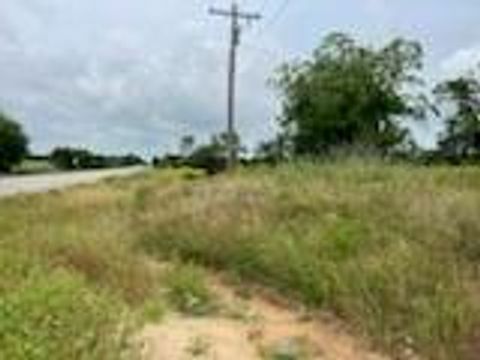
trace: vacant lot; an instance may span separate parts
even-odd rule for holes
[[[305,163],[280,167],[251,169],[213,178],[183,171],[150,173],[59,193],[12,198],[0,201],[0,358],[19,359],[115,359],[131,356],[129,341],[143,320],[158,318],[171,308],[200,315],[210,312],[213,300],[197,269],[185,263],[222,271],[238,289],[251,282],[274,290],[284,298],[305,305],[308,312],[327,310],[343,320],[358,337],[368,336],[374,343],[400,358],[417,353],[432,359],[464,359],[475,354],[479,321],[480,201],[480,170],[473,168],[420,168],[363,163],[319,165]],[[176,263],[175,270],[164,271],[153,259]]]

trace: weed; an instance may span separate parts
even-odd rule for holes
[[[212,294],[207,285],[205,274],[201,269],[193,265],[181,265],[177,264],[164,275],[164,282],[167,289],[167,296],[173,307],[180,311],[189,315],[202,316],[210,313],[216,309],[216,305]]]
[[[122,180],[123,187],[115,180],[92,186],[83,186],[72,190],[40,195],[22,196],[0,200],[0,359],[121,359],[133,354],[126,350],[131,317],[144,306],[145,317],[151,318],[159,316],[160,309],[148,303],[157,292],[159,285],[144,256],[133,251],[133,240],[139,236],[137,229],[131,227],[131,210],[135,205],[135,187],[143,185],[144,177]],[[123,190],[130,186],[134,189],[130,193]]]
[[[240,281],[254,281],[270,287],[311,307],[330,310],[395,354],[408,346],[428,358],[437,360],[466,358],[462,352],[477,336],[480,319],[479,296],[480,172],[478,168],[416,167],[351,161],[347,163],[301,163],[241,170],[232,174],[192,181],[185,171],[163,171],[47,195],[24,196],[0,201],[0,358],[42,358],[48,351],[54,360],[59,345],[59,358],[100,359],[105,353],[118,355],[120,345],[105,334],[114,334],[123,320],[110,317],[121,308],[144,311],[146,318],[158,318],[162,312],[161,302],[156,302],[160,288],[166,288],[167,304],[191,315],[205,314],[216,309],[215,300],[206,284],[205,274],[196,266],[178,264],[161,278],[150,268],[148,257],[154,255],[167,259],[177,259],[228,271]],[[78,335],[79,343],[66,348],[55,341]],[[77,324],[75,330],[69,327],[70,322]],[[40,319],[41,327],[32,326]]]
[[[141,317],[144,321],[153,322],[158,322],[162,320],[167,312],[167,305],[164,299],[160,295],[149,299],[145,302],[141,308]]]
[[[309,306],[331,310],[395,353],[404,347],[405,339],[410,339],[411,346],[423,355],[435,359],[461,359],[461,345],[480,321],[477,293],[470,290],[479,281],[476,260],[480,228],[477,220],[480,216],[480,170],[473,168],[426,168],[376,163],[285,164],[274,169],[263,168],[244,170],[232,175],[180,186],[182,190],[172,194],[145,224],[148,231],[142,242],[151,252],[155,251],[163,257],[178,256],[186,260],[228,271],[241,279],[253,280],[274,288],[283,294],[299,299]],[[160,193],[157,201],[163,202]]]
[[[65,272],[56,272],[46,277],[41,277],[33,282],[27,282],[21,287],[5,296],[0,298],[0,359],[36,359],[40,360],[87,359],[120,359],[126,356],[126,345],[127,333],[120,329],[118,320],[122,318],[123,308],[112,298],[93,293],[80,278]]]
[[[211,346],[211,345],[205,338],[201,337],[194,337],[191,341],[186,350],[188,354],[195,358],[205,356],[209,353]]]
[[[312,358],[310,349],[308,345],[309,345],[307,340],[303,338],[285,338],[287,339],[282,339],[266,348],[261,350],[262,357],[266,360],[308,360]]]

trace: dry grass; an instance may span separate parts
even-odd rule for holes
[[[78,188],[70,191],[0,201],[0,302],[17,303],[38,279],[55,279],[57,271],[68,272],[55,287],[63,295],[64,282],[76,284],[72,288],[66,285],[65,308],[78,288],[99,300],[90,313],[117,313],[119,308],[140,309],[158,295],[162,281],[148,260],[154,255],[167,259],[182,259],[226,271],[240,279],[257,282],[275,289],[285,297],[298,300],[311,307],[330,310],[395,354],[402,354],[407,347],[433,359],[466,359],[478,348],[480,247],[480,168],[422,168],[353,162],[318,165],[309,163],[284,165],[278,168],[256,168],[210,179],[182,180],[182,173],[172,172],[151,173],[130,179],[110,180],[99,185]],[[99,338],[98,355],[108,346],[117,346],[104,331],[116,325],[108,315],[93,329],[83,329]],[[191,279],[188,273],[179,287],[182,293],[189,293]],[[35,337],[27,337],[22,343],[32,342],[42,349]],[[25,302],[30,307],[44,309],[34,300]],[[0,334],[0,358],[6,340]],[[89,359],[89,347],[77,350]],[[78,322],[88,328],[88,321],[79,317]],[[68,332],[62,342],[68,344]]]
[[[161,256],[178,256],[218,269],[227,270],[242,278],[256,281],[275,288],[284,295],[298,299],[312,307],[329,309],[372,337],[392,352],[399,354],[410,348],[432,359],[466,358],[465,343],[479,321],[478,296],[471,286],[478,283],[478,261],[480,257],[480,170],[473,168],[420,168],[362,163],[344,163],[318,166],[313,164],[288,165],[275,169],[249,170],[203,182],[179,186],[168,192],[152,191],[146,209],[138,220],[146,231],[142,242],[149,251],[156,249]]]
[[[147,305],[151,308],[151,302],[160,285],[156,271],[151,267],[143,254],[132,250],[142,231],[135,226],[136,201],[134,188],[143,186],[144,182],[161,186],[177,179],[179,175],[164,174],[153,179],[148,175],[125,180],[111,180],[98,185],[82,187],[72,190],[42,195],[24,196],[0,201],[0,311],[0,358],[17,359],[62,360],[67,358],[76,359],[119,359],[126,356],[126,325],[132,322],[136,311]]]

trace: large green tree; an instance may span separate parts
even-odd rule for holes
[[[361,45],[345,34],[335,33],[328,36],[309,60],[282,65],[273,81],[282,95],[282,113],[280,117],[280,124],[297,154],[316,154],[343,147],[366,147],[386,153],[408,139],[409,131],[400,122],[407,118],[424,116],[425,112],[425,97],[416,91],[417,86],[422,84],[419,74],[422,67],[423,52],[420,43],[397,39],[379,49]]]
[[[6,115],[0,112],[0,172],[6,172],[11,171],[12,167],[20,163],[27,154],[28,149],[28,138],[24,133],[21,126]]]
[[[473,72],[471,74],[448,80],[438,85],[435,90],[440,106],[448,115],[446,119],[446,128],[440,139],[439,144],[440,151],[446,156],[450,158],[463,159],[474,157],[480,157],[480,79],[477,79]]]

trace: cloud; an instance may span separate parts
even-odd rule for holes
[[[480,43],[472,46],[461,49],[455,52],[440,63],[441,77],[446,78],[457,76],[467,73],[474,70],[478,70],[480,66]]]
[[[367,11],[373,15],[380,16],[378,17],[383,17],[389,14],[389,12],[388,1],[384,0],[365,0],[366,7]]]
[[[202,139],[225,129],[226,65],[226,43],[217,30],[221,27],[223,35],[226,23],[210,27],[190,16],[185,16],[191,9],[172,1],[162,2],[162,7],[155,1],[143,0],[141,6],[128,2],[108,0],[103,2],[85,1],[71,6],[59,1],[47,0],[32,7],[33,2],[11,0],[0,5],[0,14],[11,20],[8,27],[13,35],[6,39],[0,37],[0,105],[17,115],[22,121],[33,139],[34,149],[45,152],[57,144],[81,145],[107,152],[135,151],[150,155],[176,149],[179,138],[185,134],[193,134]],[[270,127],[267,120],[271,111],[266,94],[265,78],[270,70],[268,62],[256,59],[253,51],[246,51],[240,55],[246,63],[255,64],[245,71],[241,71],[238,87],[240,129],[249,146],[269,135]]]

